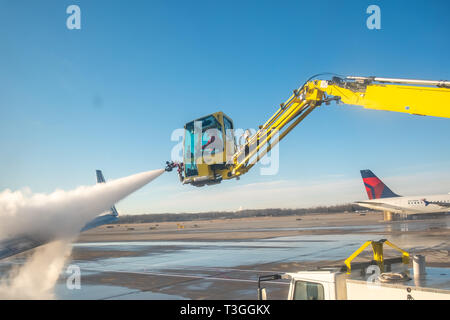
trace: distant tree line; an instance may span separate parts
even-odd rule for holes
[[[228,219],[250,217],[264,217],[271,216],[278,217],[282,216],[303,215],[312,213],[317,214],[326,214],[344,212],[354,212],[360,210],[364,210],[364,208],[353,204],[342,204],[344,205],[326,206],[321,206],[310,208],[286,209],[274,209],[270,208],[266,209],[261,209],[243,210],[232,212],[222,212],[218,211],[195,213],[170,213],[152,214],[130,215],[119,216],[119,220],[115,223],[144,223],[167,222],[189,221],[200,220],[223,219]]]

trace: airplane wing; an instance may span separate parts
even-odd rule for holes
[[[44,240],[39,238],[32,237],[22,236],[11,239],[8,239],[0,241],[0,260],[35,248],[52,241],[48,239]]]
[[[46,239],[41,237],[33,236],[19,236],[17,237],[1,240],[0,241],[0,260],[4,259],[35,248],[50,242],[54,239]],[[117,221],[119,214],[114,205],[108,213],[98,216],[94,219],[88,222],[79,232],[83,232],[97,227],[102,225],[111,223]],[[101,170],[96,171],[97,179],[97,183],[106,183]]]
[[[380,202],[359,201],[353,203],[357,204],[362,205],[362,206],[367,205],[379,207],[384,209],[387,210],[393,211],[395,213],[417,213],[421,212],[420,210],[408,209],[406,209],[402,207],[384,203]]]
[[[450,208],[450,203],[440,203],[432,202],[432,204],[435,204],[442,207],[449,208]]]
[[[427,207],[430,204],[436,205],[444,208],[450,208],[450,203],[443,202],[427,201],[424,198],[423,201],[425,201]]]
[[[13,256],[46,244],[52,241],[54,239],[48,239],[31,236],[21,236],[2,240],[0,240],[0,260]],[[86,224],[79,232],[83,232],[97,227],[102,225],[111,223],[117,221],[118,217],[112,214],[106,214],[97,217],[91,221]]]

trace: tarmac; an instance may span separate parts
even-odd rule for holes
[[[284,217],[267,217],[179,222],[116,225],[104,226],[82,234],[74,245],[70,264],[79,265],[82,274],[80,290],[66,290],[64,274],[56,290],[58,298],[65,299],[218,299],[257,299],[257,276],[283,272],[290,272],[326,266],[343,265],[343,261],[366,241],[385,238],[413,254],[425,254],[428,267],[450,268],[449,246],[450,217],[416,220],[385,222],[381,213],[369,212],[364,214],[352,213],[324,214],[312,214]],[[288,292],[288,283],[285,279],[265,283],[269,299],[285,299]],[[395,251],[385,248],[386,257],[399,255]],[[367,249],[359,260],[370,259],[371,251]]]

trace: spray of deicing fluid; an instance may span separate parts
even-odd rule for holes
[[[141,173],[91,186],[82,186],[70,191],[58,190],[50,194],[32,194],[29,190],[17,191],[5,190],[0,193],[0,240],[29,235],[46,237],[58,240],[37,249],[33,253],[22,266],[15,268],[6,276],[0,279],[0,298],[7,299],[48,299],[53,298],[52,290],[71,251],[71,243],[77,236],[80,230],[86,223],[102,213],[107,211],[116,203],[158,177],[165,171],[161,169]]]

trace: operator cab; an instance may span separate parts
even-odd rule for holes
[[[197,186],[201,186],[219,183],[224,179],[230,178],[230,166],[227,162],[235,152],[234,130],[232,120],[222,112],[217,112],[190,122],[184,126],[185,132],[183,154],[183,165],[182,170],[185,177],[181,177],[183,184],[191,184]]]

